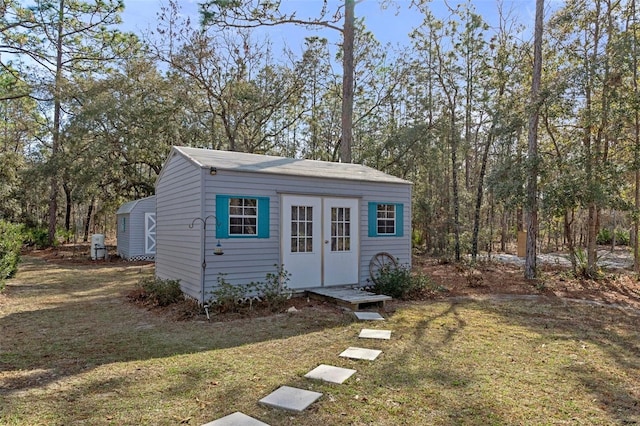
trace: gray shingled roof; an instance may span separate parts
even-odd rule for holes
[[[149,198],[156,197],[154,196],[149,196],[151,197],[147,197],[130,201],[120,206],[116,213],[116,215],[123,214],[127,214],[132,212],[137,204],[140,202]]]
[[[245,153],[173,146],[173,148],[200,166],[206,168],[214,167],[221,171],[225,170],[232,171],[262,173],[297,176],[328,178],[349,180],[411,184],[411,182],[385,173],[363,165],[299,159]]]

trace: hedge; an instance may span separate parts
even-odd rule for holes
[[[20,251],[22,244],[22,227],[0,219],[0,291],[4,286],[4,280],[13,277],[17,270],[20,259]]]

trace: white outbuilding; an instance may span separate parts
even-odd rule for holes
[[[244,284],[265,280],[266,273],[275,273],[280,264],[291,275],[287,287],[297,291],[326,287],[370,285],[370,263],[380,255],[391,256],[403,265],[411,266],[411,182],[362,165],[339,163],[183,147],[173,147],[156,181],[156,275],[163,279],[179,279],[183,292],[204,304],[221,278],[232,284]]]
[[[117,254],[122,258],[128,260],[154,260],[156,252],[156,196],[151,196],[145,198],[134,200],[124,204],[116,211],[117,223]]]

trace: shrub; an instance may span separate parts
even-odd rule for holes
[[[444,291],[439,287],[435,287],[429,277],[421,273],[412,273],[408,267],[402,265],[395,268],[385,268],[380,271],[379,275],[375,279],[373,288],[374,292],[387,295],[397,299],[405,299],[410,298],[414,295],[420,295],[425,289]]]
[[[162,279],[155,277],[147,277],[140,280],[138,284],[141,293],[138,298],[146,300],[157,306],[167,306],[183,299],[183,294],[180,287],[179,280],[174,280]]]
[[[618,230],[615,232],[616,238],[616,243],[617,245],[621,245],[628,246],[630,242],[630,235],[628,231],[622,230]]]
[[[259,298],[271,310],[275,312],[285,305],[286,301],[291,297],[291,293],[288,289],[286,284],[289,280],[291,274],[285,270],[283,266],[276,265],[276,273],[267,273],[265,281],[252,282],[248,284],[231,284],[226,281],[225,274],[219,274],[217,278],[217,287],[210,292],[211,296],[208,306],[212,306],[216,307],[218,312],[238,312],[248,301],[249,307],[253,307],[253,300]]]
[[[41,227],[34,227],[26,230],[24,237],[24,243],[28,246],[34,246],[39,249],[44,248],[48,246],[48,229]]]
[[[253,288],[255,288],[257,294],[261,296],[270,309],[275,312],[285,305],[286,301],[291,297],[291,293],[286,285],[290,278],[291,274],[284,269],[284,265],[273,264],[276,268],[276,273],[267,273],[265,282],[252,283]]]
[[[0,220],[0,289],[4,288],[4,280],[12,277],[15,275],[20,259],[20,250],[22,245],[23,235],[21,226]]]
[[[600,229],[597,235],[596,240],[597,244],[602,245],[606,245],[611,244],[612,240],[612,234],[610,230],[606,228],[601,228],[603,229]]]
[[[217,287],[210,292],[211,296],[208,306],[215,306],[219,312],[237,312],[241,305],[247,298],[249,293],[249,289],[247,285],[233,285],[226,281],[225,276],[227,274],[220,273],[217,278]]]
[[[602,228],[598,233],[596,239],[597,244],[602,245],[608,245],[612,244],[613,240],[614,233],[615,233],[616,245],[628,245],[630,241],[629,233],[627,231],[619,229],[614,231],[606,228]]]

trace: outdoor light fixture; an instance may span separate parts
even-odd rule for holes
[[[211,174],[213,176],[217,174],[217,168],[215,167],[210,167],[210,176]]]

